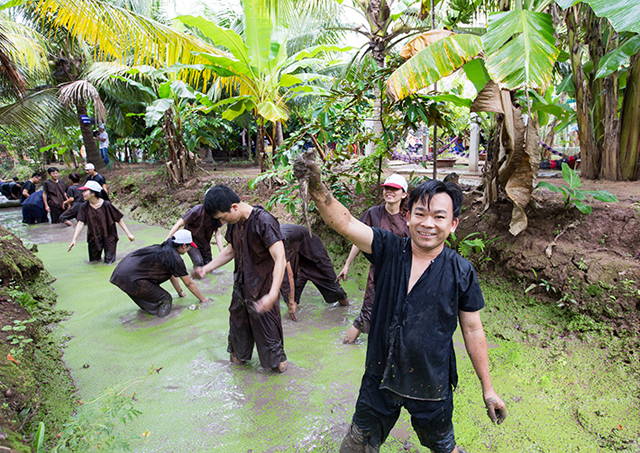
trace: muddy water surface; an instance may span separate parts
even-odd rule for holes
[[[158,319],[141,312],[127,296],[108,282],[115,265],[89,264],[84,234],[73,251],[66,252],[73,229],[57,225],[24,226],[19,223],[20,210],[0,210],[0,222],[16,232],[26,242],[38,243],[38,255],[54,278],[59,308],[74,312],[59,328],[70,337],[64,354],[84,401],[91,401],[107,388],[122,388],[146,375],[150,367],[163,368],[136,390],[137,407],[143,414],[125,427],[122,434],[131,437],[134,452],[336,452],[351,418],[364,365],[366,339],[348,347],[340,342],[351,320],[356,316],[363,296],[351,280],[345,288],[355,305],[347,308],[325,304],[313,286],[305,289],[297,323],[290,321],[282,304],[285,349],[289,359],[289,371],[280,375],[261,369],[256,356],[247,366],[231,365],[226,351],[232,263],[197,284],[211,301],[195,310],[188,309],[198,301],[191,295],[174,299],[174,310],[168,318]],[[467,355],[458,350],[459,386],[455,393],[454,420],[458,442],[470,452],[639,452],[640,424],[640,383],[629,367],[616,358],[615,351],[625,348],[622,340],[616,338],[567,335],[556,312],[503,287],[483,284],[487,307],[482,314],[488,332],[501,340],[488,351],[494,387],[507,403],[509,416],[502,426],[490,425],[483,406],[480,387]],[[404,411],[381,453],[426,452],[413,432],[408,415]],[[137,240],[130,244],[124,236],[119,243],[117,259],[140,247],[161,242],[168,231],[126,221]],[[456,347],[460,346],[460,335],[456,332]]]

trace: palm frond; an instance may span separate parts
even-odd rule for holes
[[[30,2],[31,16],[35,21],[49,23],[53,28],[66,30],[70,35],[85,42],[94,49],[94,60],[99,61],[128,61],[133,65],[149,65],[157,68],[170,66],[176,62],[188,65],[206,63],[197,53],[201,52],[219,55],[224,55],[221,51],[205,41],[181,32],[154,20],[100,0],[35,0]],[[191,83],[201,79],[208,80],[211,75],[207,70],[201,71],[186,71],[183,79]]]
[[[72,113],[61,105],[57,97],[58,87],[51,87],[22,98],[20,102],[0,107],[0,131],[13,131],[25,135],[35,137],[46,135],[52,130],[57,130],[69,126],[77,125],[78,120]]]
[[[95,117],[98,123],[106,123],[107,110],[103,103],[96,87],[86,80],[78,80],[62,85],[60,88],[58,98],[61,104],[66,107],[70,107],[79,104],[93,104]]]

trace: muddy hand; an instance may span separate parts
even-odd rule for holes
[[[301,184],[304,180],[308,189],[312,191],[316,190],[320,187],[321,181],[320,170],[315,161],[315,155],[313,150],[309,150],[300,154],[294,159],[293,166],[293,173]]]
[[[497,422],[497,424],[501,424],[506,418],[506,406],[503,400],[496,395],[495,397],[490,397],[485,399],[485,403],[487,410],[487,414],[492,422]]]
[[[204,278],[206,273],[204,271],[203,267],[201,267],[195,266],[192,272],[192,277],[195,279],[199,279],[197,280]]]
[[[297,318],[295,314],[297,309],[297,303],[294,301],[287,303],[288,310],[288,314],[291,320],[297,322]]]
[[[75,245],[75,241],[72,241],[69,246],[68,251],[69,253]]]

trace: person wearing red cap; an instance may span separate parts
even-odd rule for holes
[[[134,237],[129,231],[123,220],[123,214],[108,201],[104,199],[106,195],[98,181],[87,181],[84,186],[78,188],[82,193],[84,201],[78,212],[77,223],[68,251],[76,245],[76,241],[85,224],[87,225],[87,239],[90,262],[100,261],[104,250],[104,264],[110,264],[115,262],[116,250],[118,239],[116,224],[121,226],[130,241],[134,241]]]
[[[137,250],[124,257],[116,267],[109,281],[123,291],[142,309],[151,314],[162,318],[168,315],[172,309],[172,295],[159,285],[164,282],[170,280],[179,297],[186,297],[185,293],[181,290],[179,279],[183,281],[188,290],[203,303],[208,301],[200,292],[195,282],[191,279],[181,256],[188,252],[193,247],[198,247],[193,243],[191,233],[185,229],[181,229],[161,244],[148,246]]]
[[[410,237],[410,232],[406,220],[406,211],[404,207],[404,202],[408,196],[408,185],[406,179],[398,174],[391,174],[382,185],[385,204],[373,207],[366,211],[359,220],[369,226],[379,228],[390,231],[400,237]],[[348,330],[343,343],[353,343],[363,331],[368,334],[372,308],[375,296],[375,287],[373,279],[374,266],[370,267],[362,308],[360,313]],[[338,276],[338,280],[345,281],[350,266],[360,251],[358,247],[353,245],[344,267]]]

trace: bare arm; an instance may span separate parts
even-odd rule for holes
[[[337,281],[340,281],[342,279],[343,282],[346,281],[347,274],[351,265],[361,250],[356,245],[352,245],[352,247],[345,264],[343,268],[337,277]]]
[[[274,261],[274,267],[272,277],[272,283],[269,293],[260,298],[254,305],[258,313],[264,313],[270,310],[279,298],[279,292],[284,276],[286,264],[286,256],[283,241],[279,241],[269,246],[269,251]]]
[[[106,183],[102,185],[102,187],[105,192],[106,193],[108,194],[107,186]]]
[[[186,222],[181,217],[171,229],[168,234],[166,238],[167,239],[168,239],[174,235]]]
[[[293,271],[291,265],[288,260],[286,263],[286,271],[290,289],[289,294],[289,302],[287,303],[288,309],[288,313],[291,320],[297,321],[295,314],[297,308],[297,304],[295,300],[295,285]]]
[[[215,238],[217,246],[220,253],[224,248],[224,243],[222,234],[220,230],[220,228],[217,228],[215,232]]]
[[[211,262],[206,265],[202,267],[196,267],[194,270],[194,276],[197,278],[202,278],[208,273],[229,262],[234,259],[234,253],[231,244],[228,244]]]
[[[46,212],[50,212],[50,209],[47,202],[47,192],[45,188],[43,188],[43,192],[42,194],[44,205]]]
[[[190,292],[201,302],[203,303],[207,301],[207,300],[200,292],[197,286],[193,280],[187,275],[187,276],[180,277],[182,281]]]
[[[78,221],[70,244],[68,250],[69,252],[76,245],[76,241],[81,231],[84,226],[84,222]]]
[[[483,395],[488,414],[491,420],[500,424],[506,419],[506,407],[504,402],[497,394],[493,388],[489,371],[487,343],[479,312],[471,312],[459,311],[460,324],[466,349],[482,387]]]
[[[67,198],[63,203],[63,207],[68,206],[66,205],[71,205],[74,201],[74,197],[67,197]]]
[[[127,236],[130,241],[134,241],[135,238],[134,237],[129,231],[123,219],[120,219],[120,221],[118,223],[121,227]]]
[[[179,297],[185,297],[185,293],[182,291],[179,280],[174,276],[172,275],[170,278],[171,283],[178,294]]]
[[[320,175],[320,170],[314,162],[310,160],[306,152],[297,157],[294,163],[294,174],[302,183],[307,181],[309,195],[314,201],[325,223],[341,235],[358,247],[362,251],[366,253],[372,253],[371,245],[373,238],[373,232],[371,228],[353,217],[346,207],[336,200],[321,182]]]

